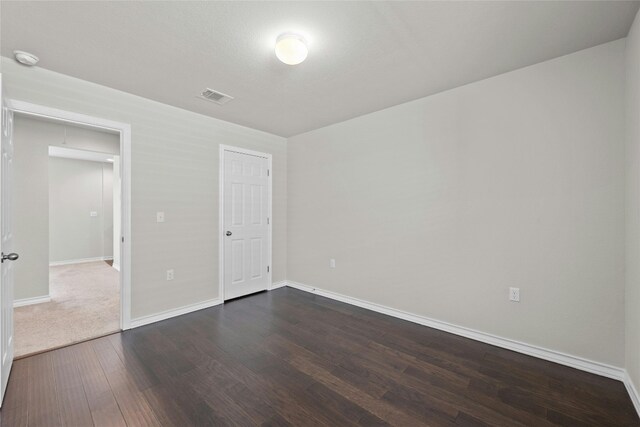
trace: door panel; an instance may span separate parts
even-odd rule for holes
[[[0,94],[2,114],[2,127],[0,145],[0,251],[5,254],[11,253],[13,248],[12,229],[12,192],[13,144],[13,112],[7,108],[2,85],[2,75],[0,75]],[[0,263],[0,380],[0,406],[4,396],[12,364],[14,351],[13,329],[13,261],[8,260]]]
[[[224,157],[224,233],[224,299],[234,298],[267,289],[269,280],[268,265],[269,225],[267,220],[269,193],[268,162],[266,158],[225,150]]]
[[[259,225],[263,224],[265,216],[264,212],[262,212],[262,199],[264,191],[263,187],[259,185],[251,185],[251,223],[254,225]]]
[[[263,272],[262,265],[265,264],[262,254],[262,248],[264,243],[262,238],[251,238],[251,257],[250,261],[251,263],[251,278],[254,279],[262,277]]]
[[[232,239],[231,243],[232,247],[231,253],[232,275],[231,279],[232,283],[241,283],[244,279],[244,240],[240,239]]]

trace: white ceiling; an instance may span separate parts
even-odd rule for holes
[[[13,49],[27,50],[41,57],[39,66],[196,112],[284,136],[290,136],[626,36],[640,2],[592,1],[470,2],[56,2],[1,1],[0,5],[1,23],[1,55],[12,56]],[[301,65],[292,67],[278,62],[272,50],[277,34],[291,29],[305,33],[311,40],[309,57]],[[206,86],[236,97],[223,107],[195,98]]]

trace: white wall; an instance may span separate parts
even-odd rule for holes
[[[14,159],[14,249],[20,256],[20,261],[14,264],[15,280],[15,299],[31,298],[49,295],[49,176],[48,172],[49,160],[48,149],[49,145],[109,153],[119,153],[119,139],[116,135],[70,126],[65,126],[52,122],[16,115],[14,125],[14,142],[15,146]]]
[[[288,148],[288,279],[315,287],[519,341],[618,366],[624,363],[624,40],[620,40],[290,138]],[[508,302],[508,287],[521,288],[521,303]],[[336,269],[329,268],[329,258],[336,258]]]
[[[2,58],[3,81],[9,97],[47,106],[132,124],[132,318],[153,314],[218,297],[218,158],[219,144],[225,144],[273,154],[273,281],[286,279],[286,139],[190,112],[37,67],[27,68],[8,58]],[[165,211],[166,223],[156,223],[156,211]],[[169,267],[175,270],[175,280],[166,282],[166,271]],[[211,105],[212,109],[225,107]]]
[[[636,390],[640,391],[640,13],[639,11],[626,41],[626,157],[627,164],[626,169],[626,275],[626,368],[635,386]]]
[[[110,163],[54,157],[50,157],[49,162],[49,262],[54,263],[97,258],[106,259],[113,257],[113,192],[112,183],[113,169]],[[95,212],[97,216],[90,216],[90,212]]]

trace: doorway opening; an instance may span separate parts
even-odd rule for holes
[[[131,214],[130,210],[131,130],[128,124],[15,100],[2,98],[7,112],[3,117],[3,135],[9,135],[2,145],[11,148],[11,167],[2,170],[12,170],[10,180],[3,180],[3,227],[11,236],[12,247],[20,254],[20,260],[10,265],[39,258],[39,275],[47,278],[36,283],[50,291],[21,298],[21,286],[29,287],[32,281],[15,279],[13,268],[2,283],[4,288],[10,287],[13,291],[3,297],[3,307],[8,303],[12,310],[7,310],[3,343],[7,337],[7,360],[75,343],[131,327],[131,287],[130,256]],[[24,120],[36,124],[28,129],[35,130],[57,125],[63,132],[62,138],[44,143],[44,156],[39,156],[40,163],[22,164],[19,157],[16,165],[13,157],[16,137],[20,138],[20,123]],[[37,333],[44,329],[48,334],[35,340],[35,345],[23,345],[20,321],[17,311],[23,308],[29,309],[36,315],[28,322]],[[25,189],[21,185],[44,175],[47,179],[44,186],[39,186],[40,194],[46,193],[45,197],[31,198],[34,205],[15,206],[16,193],[23,194]],[[75,168],[68,166],[71,161],[92,162],[101,166],[93,169],[93,178],[72,179],[69,172]],[[88,183],[99,182],[103,187],[94,186],[101,195],[92,199],[96,209],[81,202],[91,198],[73,196],[73,191],[87,190]],[[17,215],[24,215],[26,222],[35,220],[40,226],[16,234],[14,220]],[[49,198],[49,191],[54,192],[54,181],[65,182],[64,186],[69,203],[59,203],[63,193]],[[77,258],[79,252],[68,252],[86,244],[100,251],[97,255]],[[74,222],[68,209],[78,205],[87,216]],[[81,308],[87,306],[90,299],[102,302],[94,307],[100,314],[83,312]],[[37,315],[49,312],[50,319],[56,318],[56,322],[36,321]],[[97,290],[110,295],[110,299],[97,297]],[[29,179],[15,180],[16,174],[25,174]],[[51,310],[51,303],[58,302],[58,311]],[[41,132],[36,136],[46,140],[47,132]],[[29,244],[38,239],[37,251]],[[58,202],[56,206],[48,206],[51,200]],[[42,146],[26,144],[27,149]],[[55,175],[55,179],[49,180],[49,172]],[[53,329],[66,333],[52,334]],[[61,167],[60,162],[67,162],[66,167]],[[84,162],[84,172],[90,169]],[[49,240],[49,225],[53,231]],[[39,239],[28,238],[37,234]],[[110,183],[112,193],[106,188]],[[42,245],[42,235],[47,240]],[[11,212],[4,212],[9,205]]]
[[[20,114],[14,116],[13,151],[13,240],[21,261],[14,266],[14,357],[21,357],[120,331],[120,276],[118,271],[120,248],[120,194],[119,187],[120,137],[118,133]]]

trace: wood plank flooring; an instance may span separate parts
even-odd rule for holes
[[[15,361],[0,419],[3,426],[205,426],[209,425],[272,426],[426,426],[456,425],[545,426],[640,426],[640,421],[622,383],[547,362],[292,289],[285,288],[232,301],[221,306]]]

